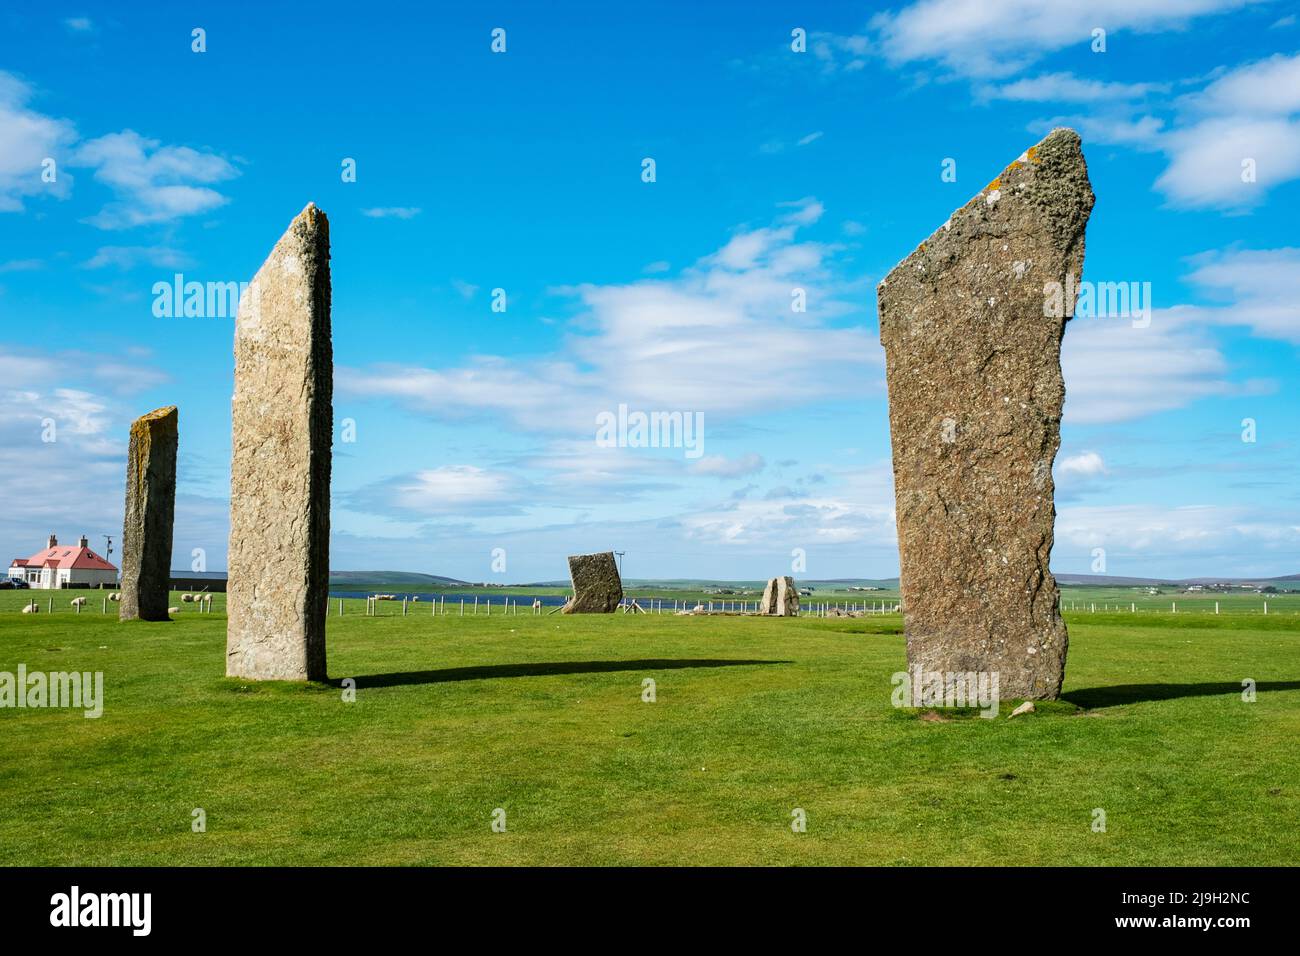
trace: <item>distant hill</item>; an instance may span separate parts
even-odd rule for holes
[[[367,584],[398,585],[466,586],[470,583],[449,577],[410,572],[392,571],[339,571],[330,573],[329,584],[335,586]]]
[[[664,579],[624,578],[624,588],[655,588],[669,590],[699,591],[715,588],[746,588],[762,590],[767,580]],[[794,575],[799,585],[803,587],[875,587],[883,589],[898,588],[898,578],[886,579],[810,579]],[[518,586],[537,587],[571,587],[571,582],[567,580],[533,582]]]
[[[1201,577],[1178,579],[1090,574],[1058,573],[1055,578],[1062,586],[1126,587],[1212,585],[1274,586],[1284,590],[1300,590],[1300,574],[1271,577]],[[364,585],[455,587],[471,587],[474,583],[444,576],[398,571],[341,571],[331,573],[330,585],[336,587]],[[740,588],[761,589],[766,582],[762,580],[662,579],[628,578],[623,581],[627,589],[648,588],[699,591],[719,588],[736,589]],[[895,591],[899,585],[899,578],[871,579],[846,578],[832,579],[817,579],[794,575],[800,586],[826,590],[841,590],[849,588],[873,588]],[[512,587],[551,588],[570,588],[570,581],[562,580],[508,583]]]
[[[1087,574],[1076,574],[1062,573],[1054,575],[1059,584],[1068,585],[1103,587],[1107,586],[1122,587],[1162,586],[1183,587],[1190,585],[1206,585],[1273,586],[1283,589],[1300,589],[1300,575],[1290,575],[1275,577],[1200,577],[1180,579],[1168,579]]]

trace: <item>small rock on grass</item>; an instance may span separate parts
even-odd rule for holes
[[[1035,712],[1035,706],[1033,701],[1025,701],[1011,712],[1008,716],[1009,719],[1022,714]]]

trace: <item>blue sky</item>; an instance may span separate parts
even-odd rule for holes
[[[598,4],[314,4],[308,14],[283,5],[193,4],[10,6],[0,20],[0,547],[27,556],[54,530],[65,537],[120,532],[127,430],[133,417],[165,403],[180,406],[181,448],[174,565],[202,548],[210,571],[226,567],[233,320],[154,316],[154,283],[249,281],[294,214],[312,200],[331,217],[336,376],[332,567],[384,568],[513,581],[563,578],[568,552],[622,549],[627,576],[753,578],[788,572],[795,548],[806,553],[806,578],[893,576],[898,571],[875,283],[1010,161],[1057,124],[1080,130],[1096,196],[1083,279],[1151,284],[1151,321],[1081,316],[1068,325],[1063,354],[1067,394],[1058,478],[1055,571],[1089,572],[1101,547],[1112,575],[1285,574],[1300,571],[1297,429],[1300,246],[1293,224],[1300,194],[1300,29],[1293,4],[1223,0],[1092,2],[929,0],[896,6],[842,3]],[[595,416],[619,408],[704,415],[704,451],[599,446]],[[493,28],[505,29],[505,53],[491,51]],[[807,312],[791,310],[794,288],[806,291]],[[806,52],[792,50],[794,29],[807,31]],[[193,52],[193,29],[205,30],[206,52]]]

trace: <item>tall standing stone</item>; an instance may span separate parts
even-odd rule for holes
[[[1068,636],[1059,609],[1059,591],[1049,568],[1055,512],[1052,470],[1064,397],[1059,345],[1074,302],[1061,300],[1077,287],[1083,262],[1085,229],[1094,200],[1077,133],[1059,128],[1021,156],[889,273],[878,289],[881,341],[885,348],[902,591],[909,668],[927,672],[997,672],[1001,698],[1056,698],[1063,682]]]
[[[613,613],[623,598],[621,579],[613,551],[593,554],[570,556],[568,560],[573,590],[573,594],[562,608],[562,613]]]
[[[241,298],[235,333],[235,388],[232,403],[233,431],[228,589],[227,675],[251,679],[322,680],[327,676],[325,634],[328,589],[332,408],[331,298],[328,221],[324,213],[310,203],[291,223]]]
[[[166,406],[135,419],[130,429],[125,500],[119,620],[167,621],[168,617],[178,441],[178,411],[176,406]]]

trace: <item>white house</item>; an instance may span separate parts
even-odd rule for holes
[[[45,549],[27,558],[14,558],[8,571],[8,577],[27,582],[31,588],[46,589],[77,587],[117,587],[118,568],[90,550],[86,536],[81,537],[76,547],[60,546],[55,535],[51,534]]]

